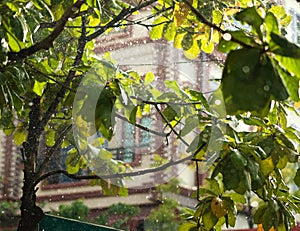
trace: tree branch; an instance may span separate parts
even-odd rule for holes
[[[118,173],[107,175],[101,175],[103,176],[95,175],[81,175],[71,174],[66,171],[61,169],[53,171],[46,173],[38,178],[34,183],[34,187],[35,186],[40,182],[51,176],[61,174],[63,174],[70,178],[78,180],[82,180],[87,179],[85,180],[100,179],[111,179],[129,177],[139,176],[147,174],[152,173],[158,172],[166,169],[171,166],[179,164],[189,160],[194,156],[190,155],[186,157],[175,161],[171,160],[167,163],[158,167],[141,170],[133,172],[122,173]]]
[[[58,81],[52,77],[50,75],[52,74],[48,74],[41,71],[33,65],[27,62],[27,61],[23,62],[28,66],[34,71],[38,73],[47,79],[52,81],[59,85],[59,86],[63,86],[68,90],[74,93],[76,93],[76,90],[73,89],[67,86],[63,83],[59,81]],[[66,76],[61,76],[53,75],[56,77],[64,77]]]
[[[87,41],[90,41],[96,38],[100,35],[104,33],[108,28],[114,27],[114,25],[118,22],[122,20],[127,16],[130,15],[135,12],[148,6],[149,6],[157,1],[158,0],[150,0],[142,3],[135,7],[131,8],[132,7],[122,9],[122,11],[117,15],[108,23],[104,26],[95,32],[87,36]]]
[[[41,124],[42,127],[46,126],[46,125],[57,108],[59,104],[64,96],[68,86],[70,85],[70,83],[75,76],[76,75],[76,71],[74,70],[70,70],[68,75],[65,81],[61,87],[55,98],[51,104],[48,109],[44,114]],[[82,17],[82,30],[81,35],[78,41],[78,45],[77,52],[74,62],[73,61],[73,66],[78,66],[81,62],[86,43],[87,43],[86,36],[86,31],[85,24],[86,26],[86,21],[85,17]]]
[[[224,30],[215,24],[209,21],[195,8],[192,5],[188,0],[183,0],[183,2],[189,6],[191,10],[196,16],[199,20],[199,21],[212,28],[216,30],[220,33],[224,35],[224,34],[229,33],[231,33],[226,30]],[[232,37],[231,36],[231,41],[235,42],[243,46],[244,47],[249,48],[253,48],[253,47],[249,45],[244,43],[244,42],[239,40]]]
[[[71,124],[65,128],[61,133],[60,131],[60,135],[57,140],[56,140],[54,145],[47,151],[46,156],[43,161],[36,173],[36,176],[39,177],[42,173],[42,172],[45,168],[51,159],[52,157],[58,150],[65,137],[71,129],[72,128],[72,124]]]
[[[142,125],[137,123],[133,123],[131,122],[125,117],[119,114],[116,114],[116,117],[133,125],[136,127],[137,127],[145,131],[153,134],[159,136],[163,137],[167,137],[168,135],[167,133],[161,132],[156,131]]]
[[[67,23],[69,18],[72,18],[75,14],[75,13],[81,6],[85,1],[86,0],[79,0],[73,4],[62,16],[60,20],[57,22],[56,26],[51,34],[41,41],[28,48],[23,49],[18,52],[9,52],[8,55],[8,59],[12,61],[16,61],[22,59],[23,59],[35,53],[40,50],[44,49],[46,50],[50,48],[53,44],[54,40],[59,36],[64,29],[65,28],[65,24]]]

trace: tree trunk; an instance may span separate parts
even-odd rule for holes
[[[37,206],[36,205],[36,192],[30,187],[32,184],[31,177],[24,177],[24,184],[22,189],[23,193],[21,200],[21,217],[18,228],[18,231],[37,231],[38,229],[38,224],[39,222],[42,218],[44,214],[41,208]],[[24,172],[25,174],[25,169]]]
[[[40,123],[40,98],[34,98],[32,102],[31,110],[29,114],[29,119],[28,134],[27,141],[23,143],[22,153],[24,164],[24,177],[22,190],[21,207],[21,217],[18,228],[18,231],[37,231],[39,221],[41,220],[44,214],[41,208],[36,205],[36,191],[34,183],[36,179],[36,172],[37,156],[39,144],[39,140],[42,129]]]

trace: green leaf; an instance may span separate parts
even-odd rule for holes
[[[155,77],[153,73],[151,72],[147,72],[145,76],[144,84],[147,86],[148,85],[154,81]]]
[[[248,46],[259,47],[259,46],[255,41],[255,40],[252,36],[248,35],[242,30],[238,30],[236,31],[231,31],[230,34],[233,38],[244,43],[245,44],[250,45]]]
[[[130,111],[129,121],[134,124],[136,123],[136,121],[137,111],[139,106],[136,106],[131,110]]]
[[[272,59],[272,62],[275,68],[275,69],[281,78],[291,99],[295,101],[299,101],[300,100],[299,95],[299,79],[292,75],[281,67],[277,62],[276,60]]]
[[[165,80],[164,83],[166,87],[172,90],[179,96],[183,94],[183,93],[178,84],[177,81],[173,80]]]
[[[274,167],[275,167],[271,156],[265,159],[260,162],[260,167],[262,172],[265,176],[271,173],[274,169]]]
[[[174,22],[171,22],[165,25],[164,34],[164,38],[168,41],[173,41],[175,37],[176,33],[176,28]]]
[[[202,93],[197,91],[191,90],[189,90],[188,93],[192,96],[192,100],[196,101],[200,101],[201,103],[207,111],[210,111],[210,107],[208,102],[207,101],[207,100]]]
[[[229,41],[224,39],[225,38],[222,38],[219,43],[218,46],[218,51],[225,53],[229,53],[232,50],[234,50],[240,45],[236,43],[231,41],[230,39]]]
[[[194,41],[193,40],[193,35],[190,33],[185,33],[181,41],[181,46],[184,51],[186,51],[190,49],[193,45]]]
[[[24,40],[26,36],[24,32],[27,30],[24,30],[23,25],[19,19],[19,16],[18,18],[15,14],[15,16],[11,16],[10,19],[10,25],[12,29],[14,34],[19,41],[24,41]]]
[[[284,18],[282,17],[286,16],[286,12],[284,7],[281,5],[272,5],[269,11],[269,12],[273,13],[276,18]]]
[[[43,92],[44,89],[46,84],[48,83],[44,82],[40,82],[36,80],[34,80],[33,92],[35,92],[38,96],[42,96]]]
[[[150,34],[149,34],[151,39],[156,40],[161,39],[163,35],[164,26],[165,24],[168,20],[163,16],[161,16],[154,20],[154,22],[152,24],[156,26],[153,26],[151,32],[150,30]]]
[[[183,128],[180,132],[180,136],[182,136],[182,137],[188,134],[193,131],[193,129],[199,126],[199,121],[197,117],[195,116],[189,116],[185,121],[184,127]]]
[[[287,99],[288,94],[280,78],[274,69],[270,59],[266,56],[260,57],[260,50],[255,48],[249,49],[242,49],[230,52],[226,61],[222,76],[221,87],[223,94],[227,113],[234,114],[245,111],[251,111],[253,114],[261,117],[267,114],[270,106],[271,99],[282,100]],[[262,57],[266,60],[261,61]],[[235,90],[239,88],[239,91]]]
[[[103,160],[111,160],[113,156],[111,152],[110,152],[105,149],[101,149],[99,152],[99,158]]]
[[[52,147],[55,143],[55,137],[56,133],[55,130],[51,129],[47,131],[46,136],[46,145],[50,147]]]
[[[265,25],[267,34],[267,41],[270,42],[271,40],[271,35],[272,33],[279,34],[279,29],[277,19],[273,13],[269,12],[268,12],[264,20]]]
[[[239,170],[243,170],[247,164],[247,161],[239,151],[240,150],[234,149],[231,153],[231,159],[233,164],[235,168]]]
[[[248,125],[253,125],[257,126],[266,127],[266,125],[263,119],[256,117],[250,116],[252,117],[241,117],[243,118],[243,122]]]
[[[179,116],[177,112],[178,112],[178,108],[179,110],[181,109],[177,107],[179,106],[174,105],[170,106],[172,105],[167,105],[167,107],[162,111],[164,112],[162,112],[164,116],[167,121],[165,122],[170,122],[174,120],[178,120],[179,118]]]
[[[212,229],[216,224],[218,222],[218,218],[215,216],[211,210],[209,210],[205,213],[204,214],[202,218],[203,224],[205,229],[208,230]]]
[[[97,131],[99,129],[102,135],[110,141],[113,135],[113,130],[115,122],[115,110],[114,106],[116,99],[116,95],[115,95],[113,90],[107,86],[101,91],[101,92],[96,105],[95,116],[95,126]]]
[[[299,187],[300,187],[300,168],[298,168],[295,176],[294,179],[295,184]]]
[[[295,59],[299,59],[300,57],[300,48],[296,45],[288,41],[285,37],[278,35],[274,33],[271,33],[271,39],[272,39],[270,43],[270,51],[271,51],[276,54],[281,56],[295,58]]]
[[[202,149],[209,141],[209,140],[211,132],[211,128],[210,126],[206,126],[203,131],[198,135],[197,135],[187,149],[187,152],[193,152],[197,150],[197,149],[201,147]]]
[[[227,217],[226,222],[232,227],[234,227],[236,222],[237,214],[237,212],[234,203],[231,198],[233,197],[227,198],[228,197],[223,197],[223,199],[225,202],[227,210]],[[233,192],[231,196],[236,197],[244,197],[241,195]]]
[[[235,15],[235,19],[239,21],[248,23],[249,25],[253,26],[253,27],[256,31],[258,35],[262,38],[262,35],[260,29],[261,24],[262,26],[263,20],[256,10],[256,7],[250,7],[252,8],[247,8],[244,10],[243,10]]]
[[[14,133],[14,137],[13,137],[15,145],[19,146],[23,144],[22,143],[26,141],[28,133],[26,129],[21,128],[17,128]]]
[[[223,170],[222,175],[223,173],[223,181],[224,185],[227,190],[236,189],[239,185],[240,180],[240,176],[242,173],[242,172],[235,168],[235,166],[230,162],[228,163],[226,163],[226,165]]]
[[[279,60],[280,65],[289,72],[290,72],[291,75],[296,75],[294,76],[298,79],[300,79],[300,67],[299,69],[300,58],[294,58],[282,56],[276,55],[275,58],[278,62]]]
[[[66,159],[66,167],[67,171],[71,174],[73,174],[77,173],[82,165],[83,161],[83,160],[80,154],[76,151],[72,152],[70,152]]]
[[[188,221],[190,222],[185,222],[181,224],[178,228],[178,231],[195,231],[199,228],[197,228],[197,224],[196,222]]]
[[[194,59],[198,57],[200,53],[201,50],[200,49],[198,43],[198,41],[194,39],[192,45],[189,49],[184,51],[185,58],[186,56],[189,59]]]

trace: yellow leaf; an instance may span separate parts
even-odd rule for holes
[[[36,80],[35,79],[33,90],[38,96],[41,96],[43,92],[44,88],[46,84],[46,82],[40,82]]]
[[[197,38],[199,38],[199,36],[195,35],[193,38],[193,44],[190,49],[184,52],[184,55],[189,59],[193,59],[197,58],[200,53],[200,49],[198,45]]]
[[[272,160],[272,157],[271,156],[261,161],[260,165],[262,173],[265,175],[267,175],[271,173],[274,169],[274,164]]]
[[[183,33],[177,33],[174,39],[174,47],[178,49],[181,49],[182,47],[182,41],[184,37],[185,34]]]
[[[89,26],[98,26],[100,23],[100,19],[95,17],[91,15],[91,16],[88,17],[89,22]]]
[[[22,145],[22,143],[26,141],[28,132],[26,131],[28,130],[22,129],[17,129],[14,134],[14,143],[18,146]]]
[[[145,76],[145,80],[144,81],[145,85],[148,85],[154,81],[155,77],[153,73],[151,72],[147,72]]]
[[[295,109],[299,109],[300,107],[300,100],[299,102],[295,102],[294,105]]]
[[[214,43],[211,41],[205,41],[204,39],[200,41],[202,42],[201,45],[201,50],[202,50],[206,53],[212,53],[214,49]]]
[[[136,116],[140,119],[143,117],[141,108],[139,105],[137,108]]]

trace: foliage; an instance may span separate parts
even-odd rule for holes
[[[59,205],[59,207],[58,211],[56,211],[52,210],[51,212],[52,214],[68,218],[84,221],[86,221],[89,212],[89,208],[84,204],[82,200],[78,200],[73,202],[69,205]]]
[[[299,132],[287,122],[290,112],[299,115],[294,105],[299,106],[300,48],[285,38],[286,28],[291,18],[282,7],[265,1],[232,0],[224,1],[191,1],[149,0],[129,5],[127,1],[41,0],[30,1],[16,0],[0,2],[0,70],[0,128],[8,135],[13,135],[16,145],[21,145],[24,165],[24,183],[19,230],[33,230],[43,213],[35,204],[36,184],[52,175],[61,174],[77,179],[91,179],[91,184],[99,184],[106,194],[128,195],[124,185],[124,178],[137,174],[121,161],[115,160],[113,154],[104,145],[114,137],[117,118],[150,132],[158,133],[167,140],[172,134],[186,145],[187,156],[179,160],[159,159],[152,171],[193,159],[196,163],[198,172],[202,167],[209,171],[208,184],[199,188],[195,196],[199,202],[196,211],[186,210],[187,222],[181,225],[179,230],[202,230],[220,229],[222,224],[235,226],[235,203],[244,201],[245,194],[252,192],[260,198],[260,203],[254,215],[254,221],[268,231],[273,227],[279,230],[289,230],[294,224],[293,213],[299,212],[299,200],[291,194],[282,172],[288,165],[298,169],[299,151]],[[163,39],[173,43],[175,48],[182,49],[187,58],[194,59],[201,53],[221,52],[225,60],[219,89],[208,97],[193,89],[183,88],[174,80],[165,80],[162,88],[157,89],[154,74],[149,73],[144,77],[131,70],[122,71],[107,53],[100,60],[94,53],[95,38],[108,34],[115,28],[122,28],[136,23],[151,29],[149,36],[154,40]],[[47,167],[51,159],[59,156],[60,147],[71,147],[66,160],[66,168],[47,172]],[[154,131],[137,123],[139,118],[149,116],[153,111],[165,126],[164,132]],[[129,20],[130,16],[151,5],[152,9],[151,15],[145,19]],[[300,187],[300,169],[293,178],[295,184]],[[102,134],[91,145],[88,138],[96,133]],[[197,134],[191,144],[184,139],[192,134]],[[78,174],[80,169],[87,169],[89,173],[86,177]],[[236,124],[240,124],[248,129],[239,130]],[[42,136],[47,144],[41,145]],[[69,133],[73,125],[74,135]],[[154,19],[151,24],[146,19]]]
[[[16,215],[20,205],[19,204],[18,202],[8,201],[1,201],[0,204],[0,218],[7,218],[11,216]]]
[[[114,204],[109,207],[108,209],[101,213],[99,215],[95,220],[96,223],[104,225],[110,225],[115,228],[126,230],[128,230],[128,222],[131,218],[140,213],[140,211],[139,207],[125,204],[123,203],[117,203],[119,204]],[[113,222],[113,223],[110,222],[114,221]]]
[[[171,180],[164,184],[157,186],[154,193],[158,194],[155,199],[160,202],[158,208],[152,209],[150,213],[147,217],[144,224],[146,231],[157,230],[176,230],[183,221],[183,220],[179,214],[180,208],[179,203],[175,200],[169,197],[167,193],[171,193],[178,194],[179,192],[179,185],[180,181],[176,178],[172,178]]]
[[[179,203],[174,200],[165,198],[162,202],[158,207],[157,209],[152,209],[150,214],[147,217],[145,221],[145,230],[148,231],[156,230],[169,231],[173,231],[177,230],[178,227],[182,221],[180,218],[178,210],[178,204]]]

